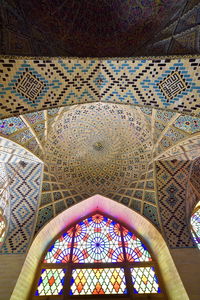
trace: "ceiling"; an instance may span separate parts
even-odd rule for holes
[[[168,0],[164,1],[158,0],[88,0],[56,0],[52,1],[48,0],[23,0],[19,1],[15,0],[6,0],[2,2],[1,14],[2,16],[2,46],[1,53],[10,55],[55,56],[102,57],[118,57],[173,54],[192,54],[199,53],[199,46],[197,41],[199,37],[198,30],[198,5],[199,1],[195,0],[191,1],[183,0]]]
[[[76,106],[64,113],[54,124],[49,133],[48,138],[44,148],[45,155],[44,160],[57,176],[58,180],[64,182],[69,188],[76,187],[76,189],[90,193],[95,193],[113,190],[113,186],[123,186],[125,181],[131,182],[140,178],[141,174],[145,173],[151,160],[153,147],[150,122],[140,110],[132,106],[116,104],[96,103]]]

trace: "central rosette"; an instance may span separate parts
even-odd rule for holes
[[[99,261],[108,255],[109,247],[109,243],[108,239],[106,239],[104,234],[98,233],[99,234],[95,233],[97,234],[92,234],[88,239],[87,244],[87,248],[89,253],[96,261],[97,257]]]

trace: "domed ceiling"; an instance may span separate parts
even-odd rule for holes
[[[61,118],[57,120],[49,134],[47,143],[45,145],[45,155],[44,160],[50,168],[51,172],[56,174],[59,180],[64,182],[69,187],[76,187],[77,190],[93,193],[108,190],[113,190],[113,186],[117,185],[121,186],[128,183],[132,180],[137,180],[147,169],[151,159],[152,147],[152,140],[150,127],[150,123],[142,113],[136,108],[131,106],[112,104],[97,103],[95,104],[86,104],[80,105],[64,113]]]
[[[189,54],[198,53],[199,49],[196,44],[198,29],[198,10],[191,11],[199,1],[173,0],[100,0],[56,0],[52,1],[48,0],[21,0],[20,2],[16,0],[4,0],[2,6],[2,34],[3,38],[2,49],[2,54],[31,55],[64,56],[101,57],[116,56],[121,57],[137,55],[162,55],[168,52],[172,54]],[[192,15],[188,16],[188,12],[192,11]],[[188,45],[188,39],[193,42]],[[180,21],[179,18],[185,16]],[[193,31],[188,33],[188,29]],[[154,47],[158,42],[162,42]],[[168,51],[169,47],[173,48]]]

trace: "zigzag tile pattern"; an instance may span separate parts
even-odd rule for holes
[[[200,115],[199,97],[200,91],[200,87],[199,83],[200,79],[197,71],[200,64],[199,58],[188,58],[172,59],[168,58],[156,59],[112,59],[108,60],[90,59],[17,59],[1,58],[0,63],[1,78],[0,105],[0,117],[4,118],[29,112],[47,109],[54,107],[59,107],[67,105],[101,101],[104,102],[111,102],[159,108],[176,112],[189,113]],[[171,91],[174,96],[169,100],[160,88],[160,86],[174,71],[179,74],[178,81],[175,79],[168,81],[166,88]],[[182,84],[184,88],[177,92],[178,87]],[[19,83],[22,88],[23,92],[18,89]],[[25,74],[31,75],[24,80]],[[19,127],[24,125],[20,122]],[[29,79],[33,77],[35,81]]]
[[[180,161],[174,160],[172,161],[160,161],[156,162],[157,178],[158,198],[159,200],[158,204],[163,227],[166,237],[167,242],[171,248],[188,247],[192,247],[194,246],[189,228],[187,223],[186,212],[186,186],[188,179],[191,162],[187,161],[182,162]]]
[[[6,164],[7,172],[11,176],[12,180],[10,184],[10,204],[11,212],[9,229],[7,235],[5,242],[0,250],[0,254],[17,254],[24,253],[26,250],[32,237],[37,210],[40,192],[41,179],[42,171],[42,167],[41,163],[24,162],[24,164],[19,166],[18,164],[12,164],[10,163]]]

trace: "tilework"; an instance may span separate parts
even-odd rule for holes
[[[187,1],[186,5],[181,7],[185,9],[182,9],[182,15],[178,17],[175,12],[175,18],[172,18],[165,28],[157,33],[154,37],[154,42],[152,42],[146,46],[146,54],[151,50],[155,55],[164,54],[170,54],[174,55],[178,54],[183,55],[199,53],[200,51],[200,47],[199,40],[200,42],[199,25],[200,5],[198,0],[191,1]]]
[[[93,104],[82,104],[64,113],[55,123],[51,131],[49,132],[48,139],[44,146],[45,155],[44,159],[49,168],[50,172],[56,174],[59,181],[64,183],[70,189],[74,187],[81,192],[86,191],[91,194],[100,193],[105,193],[128,183],[138,179],[143,172],[147,171],[148,163],[152,156],[151,152],[152,144],[150,130],[150,122],[146,119],[146,115],[141,112],[139,108],[123,105],[108,103],[97,103]]]
[[[186,215],[186,189],[191,163],[190,161],[181,162],[176,160],[171,161],[159,161],[156,163],[157,171],[157,179],[158,197],[159,201],[158,203],[162,224],[166,237],[168,243],[171,248],[188,247],[193,247],[193,242],[191,238],[190,230],[188,226]]]
[[[196,118],[191,116],[181,116],[175,121],[174,126],[180,129],[189,133],[194,133],[200,131],[200,118]]]
[[[122,57],[138,55],[155,55],[155,53],[160,55],[174,53],[171,49],[165,51],[160,47],[150,47],[158,34],[156,41],[162,40],[164,34],[168,37],[167,33],[172,36],[176,27],[168,28],[173,23],[178,24],[179,32],[185,31],[187,29],[198,24],[198,17],[195,18],[195,12],[190,13],[194,5],[193,1],[189,1],[186,12],[182,11],[188,1],[184,0],[170,0],[160,1],[154,0],[132,1],[126,0],[104,1],[93,0],[86,3],[79,1],[68,1],[62,2],[62,6],[57,4],[61,2],[37,1],[35,2],[23,0],[19,10],[18,0],[3,0],[1,8],[2,24],[2,34],[1,53],[12,55],[30,55],[59,56],[98,57]],[[189,19],[189,25],[182,21],[182,14],[187,14],[186,20]],[[188,13],[192,14],[192,18],[188,16]]]
[[[4,79],[1,84],[1,90],[0,117],[3,118],[11,116],[44,109],[88,102],[113,102],[145,106],[156,108],[169,109],[178,112],[192,113],[199,116],[200,110],[198,102],[200,90],[199,83],[199,76],[197,70],[199,63],[199,59],[195,58],[169,59],[171,58],[153,60],[139,59],[116,60],[80,59],[35,60],[25,60],[8,59],[2,58],[0,62],[0,69],[3,73]],[[34,102],[16,90],[16,84],[26,72],[30,73],[45,86],[35,99]],[[176,73],[180,75],[181,80],[185,83],[186,89],[181,91],[172,98],[168,99],[159,88],[159,84],[169,76]]]
[[[39,210],[37,217],[37,220],[35,232],[37,233],[42,226],[43,226],[54,217],[53,208],[53,206],[51,205],[48,206],[43,208]]]
[[[187,191],[186,208],[186,217],[189,225],[191,217],[191,216],[194,209],[196,205],[199,201],[200,197],[200,195],[196,189],[194,189],[193,185],[189,182],[188,181]]]
[[[184,140],[177,145],[174,146],[169,149],[167,149],[155,159],[164,160],[171,160],[176,159],[182,161],[193,160],[200,156],[200,138],[199,134],[194,136],[189,137],[185,140]],[[158,150],[162,152],[162,149],[158,149]]]
[[[10,186],[10,206],[11,212],[9,229],[7,235],[6,239],[1,249],[0,254],[11,254],[13,253],[18,254],[25,252],[29,244],[32,233],[34,229],[34,224],[36,216],[39,196],[40,190],[42,167],[41,163],[26,162],[22,165],[13,164],[9,163],[6,164],[6,168],[12,179]]]
[[[154,222],[154,225],[159,226],[158,214],[157,209],[156,207],[146,203],[144,205],[143,211],[143,215],[152,221],[153,224]]]
[[[5,135],[9,135],[20,129],[22,129],[26,127],[26,126],[23,121],[19,118],[15,117],[10,117],[12,118],[1,120],[0,121],[0,129],[2,134]]]
[[[42,82],[41,82],[29,72],[26,72],[18,82],[16,85],[16,90],[20,93],[25,97],[32,101],[34,103],[36,98],[37,98],[41,91],[43,87],[44,86]]]
[[[161,82],[160,82],[159,86],[165,97],[169,100],[171,100],[172,99],[183,91],[187,89],[187,86],[180,73],[176,71],[176,72],[171,73],[168,77]]]
[[[197,158],[194,162],[192,166],[191,174],[190,177],[190,181],[193,186],[196,190],[196,191],[200,193],[200,158]]]

